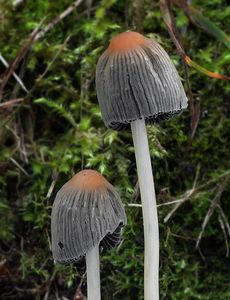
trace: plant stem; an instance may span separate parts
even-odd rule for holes
[[[87,300],[99,300],[101,299],[100,282],[100,270],[99,251],[99,245],[97,245],[91,249],[86,255],[86,260],[87,280]]]
[[[152,170],[146,129],[145,124],[145,120],[137,120],[132,122],[131,123],[132,136],[134,144],[137,168],[142,205],[144,228],[145,251],[144,256],[144,300],[159,300],[159,238],[158,219],[157,212],[155,191]]]

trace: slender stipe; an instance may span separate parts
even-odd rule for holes
[[[144,120],[138,120],[131,123],[132,134],[134,145],[138,176],[141,196],[143,216],[145,244],[144,252],[144,300],[159,300],[159,239],[158,220],[155,191],[149,149],[146,129]]]
[[[89,250],[87,254],[86,255],[86,260],[87,280],[87,300],[100,300],[101,298],[100,279],[100,269],[99,250],[99,245],[97,245],[90,250]]]

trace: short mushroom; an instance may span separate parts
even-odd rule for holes
[[[100,281],[99,258],[99,245],[102,243],[107,246],[114,246],[120,243],[121,227],[126,224],[126,217],[124,209],[119,196],[112,185],[99,173],[93,170],[82,170],[66,183],[62,187],[57,194],[53,204],[51,218],[52,253],[55,261],[61,263],[67,263],[76,261],[86,255],[87,283],[87,300],[100,300]]]
[[[157,211],[154,184],[146,129],[144,123],[152,123],[167,119],[179,113],[187,107],[187,99],[183,87],[176,69],[164,49],[155,41],[151,40],[136,32],[124,32],[114,37],[106,50],[99,59],[96,70],[96,86],[98,99],[102,114],[103,119],[106,126],[115,130],[122,130],[127,128],[131,122],[131,127],[134,145],[142,203],[145,243],[145,265],[144,280],[145,290],[144,292],[146,300],[159,300],[159,236]]]

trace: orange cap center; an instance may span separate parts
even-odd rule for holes
[[[119,34],[112,39],[109,45],[108,50],[111,53],[123,52],[136,48],[136,47],[141,45],[146,44],[147,40],[144,36],[136,32],[124,32],[120,34]]]
[[[101,188],[106,187],[108,184],[107,180],[99,173],[97,171],[91,170],[83,170],[78,173],[71,179],[67,182],[66,187],[66,188],[79,189],[85,191],[95,190]]]

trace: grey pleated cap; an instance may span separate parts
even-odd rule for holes
[[[155,41],[146,38],[141,34],[134,32],[124,32],[114,37],[109,46],[99,59],[96,70],[96,83],[97,95],[104,122],[107,127],[117,130],[125,129],[131,121],[144,118],[147,123],[158,122],[161,120],[167,119],[179,113],[187,107],[187,99],[180,79],[176,69],[165,50]]]
[[[106,246],[112,247],[120,243],[121,227],[127,223],[125,212],[119,196],[112,185],[100,174],[93,170],[83,170],[77,174],[61,188],[57,194],[53,204],[51,218],[52,253],[55,261],[61,263],[67,263],[76,261],[86,254],[92,248],[101,243]]]

